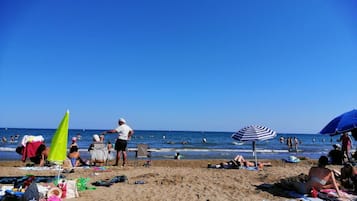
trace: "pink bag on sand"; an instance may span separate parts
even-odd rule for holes
[[[50,196],[47,200],[48,201],[61,201],[61,200],[58,196],[54,195]]]

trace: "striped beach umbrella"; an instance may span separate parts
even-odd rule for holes
[[[255,158],[255,164],[257,165],[256,145],[256,141],[261,141],[271,139],[275,137],[276,137],[276,132],[269,128],[264,126],[253,125],[242,128],[231,136],[234,139],[240,141],[252,141],[253,145],[253,154]]]
[[[261,141],[269,139],[276,137],[276,132],[269,128],[264,126],[250,125],[252,126],[248,126],[241,129],[237,132],[232,135],[232,138],[239,141]]]

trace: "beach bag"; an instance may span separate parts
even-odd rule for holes
[[[67,180],[66,184],[67,182],[66,198],[75,198],[79,197],[79,194],[77,188],[77,180]]]
[[[57,187],[54,187],[52,188],[48,191],[47,196],[48,197],[47,201],[61,201],[62,194],[62,190],[61,189]]]
[[[30,201],[28,200],[35,201],[39,201],[40,196],[39,193],[37,185],[35,182],[32,182],[28,187],[25,192],[21,198],[21,201]]]

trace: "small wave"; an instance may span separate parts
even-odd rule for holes
[[[252,150],[250,149],[201,149],[183,148],[165,148],[153,149],[153,148],[148,150],[155,152],[186,152],[184,151],[191,152],[252,152]],[[256,152],[267,153],[287,153],[290,151],[286,150],[281,150],[263,149],[257,149]],[[130,148],[127,150],[131,151],[135,151],[137,149],[135,148]]]
[[[17,148],[4,147],[0,147],[0,151],[15,151],[16,149]]]
[[[250,149],[207,149],[189,148],[151,148],[150,151],[155,152],[180,152],[178,151],[187,152],[252,152],[252,150]],[[256,152],[269,153],[287,153],[290,151],[286,150],[282,150],[264,149],[257,149]],[[0,147],[0,151],[9,152],[15,151],[16,149],[17,148],[4,147]],[[128,151],[132,151],[132,152],[136,151],[136,148],[128,148]],[[79,149],[79,151],[83,152],[87,152],[89,150],[85,149]]]

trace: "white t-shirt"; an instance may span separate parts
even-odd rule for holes
[[[130,131],[132,130],[128,125],[124,124],[123,124],[119,126],[115,129],[118,133],[118,139],[124,140],[128,140],[128,136]]]

